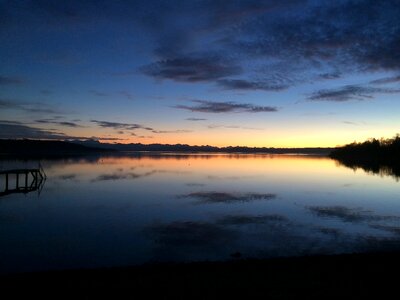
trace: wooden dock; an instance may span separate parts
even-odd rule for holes
[[[4,176],[5,182],[3,191],[0,190],[0,197],[15,193],[24,193],[24,194],[35,191],[39,191],[40,192],[47,177],[41,165],[37,168],[26,169],[22,169],[0,170],[0,176]],[[12,178],[15,178],[15,185],[11,184]]]

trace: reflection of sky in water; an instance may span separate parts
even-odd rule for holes
[[[40,197],[35,192],[25,195],[10,195],[0,198],[0,266],[3,272],[54,268],[114,266],[134,264],[152,261],[181,261],[230,259],[232,253],[240,252],[243,257],[266,257],[323,253],[335,253],[389,249],[399,246],[400,223],[399,183],[391,177],[373,175],[339,166],[331,159],[296,156],[210,155],[170,155],[160,156],[104,157],[100,158],[42,161],[48,177]],[[2,161],[2,168],[24,166],[35,162]]]

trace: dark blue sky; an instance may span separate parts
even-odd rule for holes
[[[0,138],[23,137],[60,139],[69,138],[95,138],[112,142],[150,142],[229,145],[282,146],[333,146],[370,137],[389,137],[399,132],[400,118],[400,1],[307,1],[301,0],[261,1],[0,1]]]

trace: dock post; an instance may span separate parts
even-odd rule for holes
[[[19,189],[19,173],[16,173],[16,188]]]
[[[9,177],[8,179],[8,173],[6,173],[6,191],[8,191],[8,185],[9,179],[8,181]]]

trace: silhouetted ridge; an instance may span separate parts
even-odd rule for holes
[[[392,175],[400,178],[400,135],[396,135],[394,138],[388,139],[373,139],[360,143],[353,143],[336,149],[331,152],[330,157],[338,160],[342,164],[351,168],[362,168],[367,171],[387,175]]]
[[[123,144],[115,144],[101,143],[97,141],[89,140],[85,141],[72,141],[79,144],[123,151],[129,151],[170,152],[202,152],[237,153],[259,153],[282,154],[309,154],[328,155],[332,150],[332,148],[309,147],[307,148],[284,148],[262,147],[231,146],[225,147],[218,147],[207,145],[197,146],[193,146],[185,144],[143,144],[139,143]]]
[[[117,144],[101,143],[95,140],[87,140],[83,141],[79,140],[67,141],[31,140],[27,139],[19,140],[0,140],[0,155],[7,156],[19,156],[23,157],[36,156],[54,156],[73,155],[88,154],[114,151],[125,152],[169,152],[192,153],[257,153],[280,154],[299,154],[322,155],[328,155],[333,148],[278,148],[256,147],[235,146],[223,147],[218,147],[206,145],[200,146],[193,146],[185,144],[142,144],[138,143],[126,144]]]

